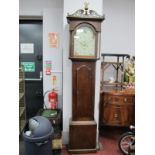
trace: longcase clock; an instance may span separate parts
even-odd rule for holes
[[[104,16],[98,15],[95,11],[86,9],[77,10],[74,14],[67,16],[67,20],[69,24],[70,38],[70,52],[69,57],[72,62],[72,117],[70,121],[69,128],[69,152],[73,153],[90,152],[96,152],[96,135],[97,125],[94,119],[94,114],[95,92],[95,78],[96,62],[100,57],[100,41],[101,27],[101,23],[104,19]]]

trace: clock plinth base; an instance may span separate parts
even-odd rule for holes
[[[70,149],[69,147],[68,151],[69,153],[74,154],[79,154],[82,153],[80,154],[89,153],[96,153],[98,149],[97,148],[91,149]]]
[[[97,151],[96,140],[96,131],[97,125],[95,121],[72,121],[70,122],[69,131],[69,146],[68,151],[71,153],[84,153],[95,152]]]

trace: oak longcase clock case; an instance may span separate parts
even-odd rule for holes
[[[100,57],[100,43],[101,23],[104,19],[104,17],[97,14],[95,11],[91,10],[77,10],[74,14],[66,16],[69,24],[70,40],[70,51],[69,58],[72,62],[72,117],[70,121],[69,132],[69,152],[75,153],[86,152],[92,152],[96,151],[96,130],[97,125],[94,119],[94,114],[95,92],[95,82],[96,62]]]

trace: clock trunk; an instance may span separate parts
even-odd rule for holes
[[[73,88],[72,95],[73,93],[72,113],[72,117],[73,121],[83,121],[94,120],[94,101],[95,87],[94,89],[95,83],[95,62],[89,62],[73,61],[72,64],[72,82]]]

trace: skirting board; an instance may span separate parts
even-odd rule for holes
[[[94,153],[99,149],[96,148],[94,149],[68,149],[69,154],[70,153],[72,153],[76,154],[77,152],[77,154],[82,153]]]

